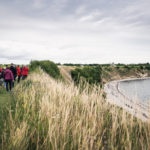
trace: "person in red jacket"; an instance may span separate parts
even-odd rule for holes
[[[2,72],[2,68],[0,66],[0,74]]]
[[[21,69],[19,65],[16,67],[17,73],[17,77],[18,77],[17,81],[19,84],[21,76],[22,75],[21,73]]]
[[[14,79],[14,77],[12,71],[8,68],[10,67],[6,66],[6,70],[4,72],[4,79],[6,83],[6,89],[7,91],[11,91],[12,87],[12,83]]]
[[[29,68],[27,66],[23,66],[22,69],[22,79],[25,80],[23,79],[27,78],[29,72]]]

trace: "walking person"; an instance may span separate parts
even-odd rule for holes
[[[4,79],[4,73],[6,69],[6,67],[3,67],[2,70],[1,75],[1,79],[2,77],[4,87],[6,88],[6,83]]]
[[[2,67],[0,65],[0,74],[2,71]]]
[[[22,79],[23,81],[26,77],[27,78],[29,70],[30,69],[26,66],[23,66],[22,69]]]
[[[19,65],[16,67],[17,73],[17,77],[18,77],[17,81],[19,84],[21,76],[22,75],[20,66]]]
[[[2,68],[0,66],[0,86],[4,85],[3,84],[3,77],[2,72]]]
[[[14,80],[12,83],[13,88],[14,86],[14,82],[16,79],[17,75],[17,71],[15,66],[12,62],[11,64],[10,69],[11,70],[13,74]]]
[[[8,66],[6,66],[6,70],[4,72],[4,78],[6,85],[6,91],[11,91],[12,87],[12,85],[14,78],[12,71],[10,70]]]

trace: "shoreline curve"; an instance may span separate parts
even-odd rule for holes
[[[150,107],[147,103],[147,106],[140,102],[132,99],[130,99],[125,95],[123,94],[119,88],[119,83],[125,81],[142,80],[150,79],[150,77],[145,77],[143,78],[134,78],[119,80],[112,81],[105,84],[104,86],[104,90],[106,93],[106,98],[108,102],[116,105],[123,108],[125,110],[134,116],[142,120],[143,121],[150,121]]]

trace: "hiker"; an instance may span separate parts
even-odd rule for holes
[[[4,72],[4,78],[6,85],[6,91],[11,91],[12,87],[12,82],[13,84],[14,77],[12,72],[8,66],[6,66],[6,70]]]
[[[16,67],[12,62],[11,64],[10,69],[12,72],[14,77],[14,81],[15,80],[17,76],[17,72]]]
[[[0,74],[2,72],[2,68],[0,66]]]
[[[2,68],[0,66],[0,80],[2,77]]]
[[[22,69],[22,79],[23,81],[26,77],[27,78],[29,70],[30,69],[26,66],[23,66]]]
[[[2,73],[2,68],[0,66],[0,86],[4,85],[3,84],[3,80]]]
[[[0,66],[0,80],[2,77],[2,68]]]
[[[22,75],[20,66],[19,65],[16,67],[17,73],[17,77],[18,77],[17,81],[19,84],[21,76]]]
[[[11,70],[13,74],[14,80],[12,83],[13,88],[14,86],[14,82],[16,79],[17,75],[17,71],[15,66],[12,62],[11,64],[10,69]]]
[[[6,69],[5,65],[2,69],[1,75],[1,79],[3,82],[4,87],[6,88],[6,83],[4,79],[4,73]]]

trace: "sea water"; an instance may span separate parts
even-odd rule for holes
[[[150,101],[150,78],[146,78],[148,79],[142,79],[128,80],[120,81],[118,84],[118,90],[125,96],[129,99],[134,100],[136,100],[146,103],[144,102],[149,103]]]

